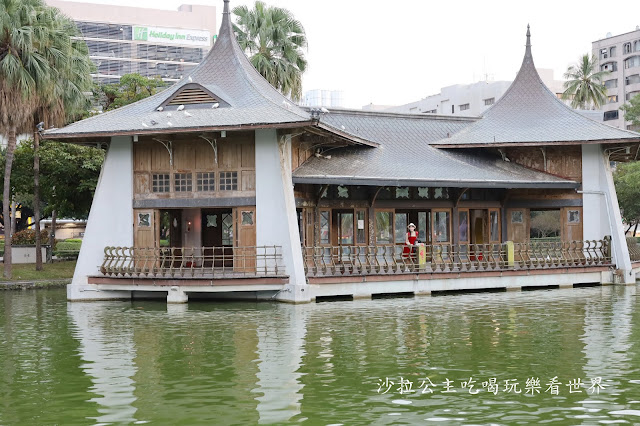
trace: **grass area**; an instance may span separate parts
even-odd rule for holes
[[[0,271],[0,282],[23,281],[48,280],[72,278],[76,263],[75,261],[66,261],[62,262],[57,262],[43,265],[44,267],[42,271],[35,271],[35,264],[13,264],[13,280],[8,280],[3,277]],[[0,267],[3,268],[2,263]]]

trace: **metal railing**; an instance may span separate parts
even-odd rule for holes
[[[258,277],[280,277],[286,275],[280,246],[252,246],[250,247],[172,247],[150,248],[120,247],[105,247],[104,252],[104,260],[99,269],[103,275],[118,277],[161,278],[202,278],[206,279],[227,278]]]
[[[310,247],[303,247],[303,252],[306,274],[311,277],[324,276],[369,275],[413,273],[437,273],[543,269],[611,265],[610,238],[601,240],[562,242],[539,242],[488,244],[436,245],[425,245],[421,257],[416,246],[407,254],[404,245]]]
[[[632,261],[640,261],[640,245],[638,242],[637,238],[633,237],[627,237],[626,240],[629,253],[631,262]]]

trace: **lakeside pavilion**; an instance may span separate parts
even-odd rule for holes
[[[523,64],[508,92],[480,118],[301,108],[280,94],[251,65],[234,36],[227,0],[218,38],[205,60],[178,83],[148,99],[47,132],[47,138],[82,144],[106,144],[108,148],[73,280],[67,289],[70,301],[161,296],[174,304],[206,296],[277,300],[299,303],[335,296],[359,298],[394,293],[426,294],[455,290],[502,289],[606,283],[635,283],[636,271],[625,237],[609,162],[636,160],[639,151],[640,134],[594,122],[567,107],[543,85],[534,66],[528,29]],[[404,251],[407,224],[415,223],[422,246]]]

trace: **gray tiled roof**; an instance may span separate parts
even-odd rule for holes
[[[235,37],[230,20],[228,1],[225,0],[225,8],[218,38],[208,55],[190,74],[169,88],[153,96],[127,106],[74,123],[64,128],[48,131],[47,135],[52,138],[73,137],[80,137],[84,135],[109,135],[123,133],[133,133],[140,134],[203,128],[203,129],[236,127],[246,125],[275,125],[285,123],[295,123],[310,122],[310,114],[287,99],[275,89],[256,71],[242,51]],[[184,111],[176,111],[177,106],[167,107],[161,113],[155,110],[183,86],[190,83],[200,84],[230,105],[213,109],[208,105],[186,105]]]
[[[297,183],[322,183],[372,185],[413,185],[488,187],[559,187],[572,188],[578,185],[574,182],[536,171],[503,160],[474,149],[460,150],[439,150],[429,145],[435,141],[456,133],[473,124],[476,119],[425,115],[409,115],[351,110],[333,110],[321,117],[320,125],[332,129],[339,129],[344,133],[380,143],[379,148],[353,147],[333,149],[325,153],[332,158],[312,157],[294,171],[293,180]]]
[[[454,148],[458,147],[521,144],[587,143],[640,141],[640,133],[618,129],[590,119],[574,111],[558,99],[542,82],[535,68],[531,51],[530,34],[528,29],[525,54],[522,65],[515,80],[499,101],[484,113],[482,118],[454,136],[434,142],[433,144]]]

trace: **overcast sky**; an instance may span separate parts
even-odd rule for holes
[[[264,0],[268,4],[288,8],[306,29],[309,46],[307,57],[310,66],[304,76],[304,91],[315,89],[343,90],[349,107],[359,107],[369,103],[394,105],[407,103],[439,92],[440,87],[455,84],[464,84],[484,79],[485,73],[493,80],[510,80],[515,77],[523,56],[527,22],[531,25],[533,55],[537,67],[554,69],[556,79],[560,79],[569,64],[576,62],[579,56],[591,50],[591,42],[605,37],[607,31],[615,35],[635,30],[640,23],[640,3],[636,0],[622,0],[613,2],[585,0],[575,2],[542,0],[516,1],[438,0],[328,0],[320,1],[298,0]],[[101,0],[83,0],[89,2],[176,10],[181,3],[213,5],[217,7],[219,26],[223,4],[222,0]],[[254,1],[232,0],[231,7],[242,4],[251,5]]]

